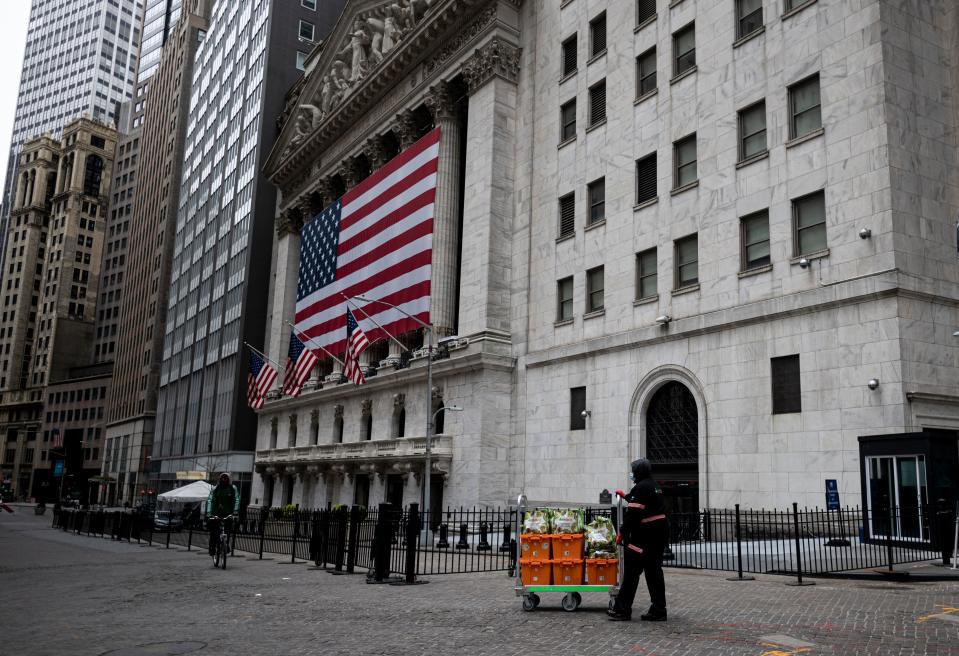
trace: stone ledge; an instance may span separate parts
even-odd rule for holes
[[[808,134],[789,140],[784,144],[787,149],[794,147],[823,135],[825,129],[821,127]]]

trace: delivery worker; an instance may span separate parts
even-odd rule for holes
[[[212,488],[207,499],[206,508],[209,530],[209,553],[212,558],[215,548],[219,541],[221,530],[225,531],[228,538],[232,536],[234,518],[239,514],[240,504],[240,495],[236,486],[232,484],[229,473],[224,472],[219,475],[218,485]]]
[[[662,567],[664,551],[668,544],[669,531],[662,492],[652,477],[652,468],[648,459],[642,458],[631,463],[631,480],[635,483],[628,494],[618,489],[616,493],[626,501],[623,524],[615,541],[623,546],[623,581],[612,609],[606,610],[610,620],[627,621],[631,619],[632,607],[640,576],[644,571],[651,600],[650,609],[640,617],[645,621],[665,621],[667,617],[664,577]]]

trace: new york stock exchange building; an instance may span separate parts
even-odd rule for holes
[[[273,390],[259,412],[253,505],[417,503],[428,480],[432,507],[507,505],[521,492],[536,500],[597,502],[601,490],[626,486],[629,460],[648,456],[674,511],[700,508],[822,506],[826,483],[834,480],[842,503],[922,506],[955,491],[959,403],[959,296],[956,233],[959,198],[958,99],[939,94],[937,85],[959,82],[958,50],[950,47],[958,12],[943,10],[925,54],[884,47],[904,38],[897,10],[877,2],[765,2],[756,15],[751,3],[703,1],[362,0],[348,3],[330,36],[309,58],[303,79],[293,90],[266,173],[279,189],[266,352],[276,363],[286,363],[302,275],[301,236],[308,226],[421,139],[438,133],[429,301],[432,355],[422,329],[375,341],[360,357],[367,383],[345,382],[341,364],[323,354],[297,397]],[[429,477],[424,472],[428,422],[434,418]],[[903,56],[924,68],[924,76],[904,74]],[[919,7],[909,20],[927,21]]]

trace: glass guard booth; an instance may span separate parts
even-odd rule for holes
[[[862,493],[864,512],[864,538],[878,540],[892,539],[903,543],[930,542],[935,511],[941,506],[954,509],[957,496],[956,486],[959,481],[959,434],[953,431],[926,431],[922,432],[859,437]]]

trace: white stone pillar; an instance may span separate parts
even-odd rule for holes
[[[296,299],[296,291],[298,276],[300,240],[299,231],[302,225],[299,210],[290,208],[282,212],[276,221],[277,241],[274,258],[275,270],[272,293],[272,311],[266,352],[274,362],[282,364],[286,362],[291,330],[288,322],[293,322]],[[283,380],[281,371],[274,384],[274,389],[281,389]]]
[[[463,225],[470,228],[463,231],[460,282],[458,330],[460,336],[508,339],[510,330],[509,316],[510,312],[511,229],[514,212],[514,154],[516,134],[517,79],[519,67],[520,49],[495,37],[464,64],[463,73],[469,88],[468,124],[466,130],[466,161],[470,162],[466,181]]]
[[[455,328],[457,268],[458,264],[457,236],[459,221],[461,168],[460,164],[461,130],[456,116],[455,103],[447,82],[441,81],[431,88],[425,103],[434,117],[434,125],[440,129],[439,155],[433,229],[433,247],[430,316],[438,337],[452,335]]]

